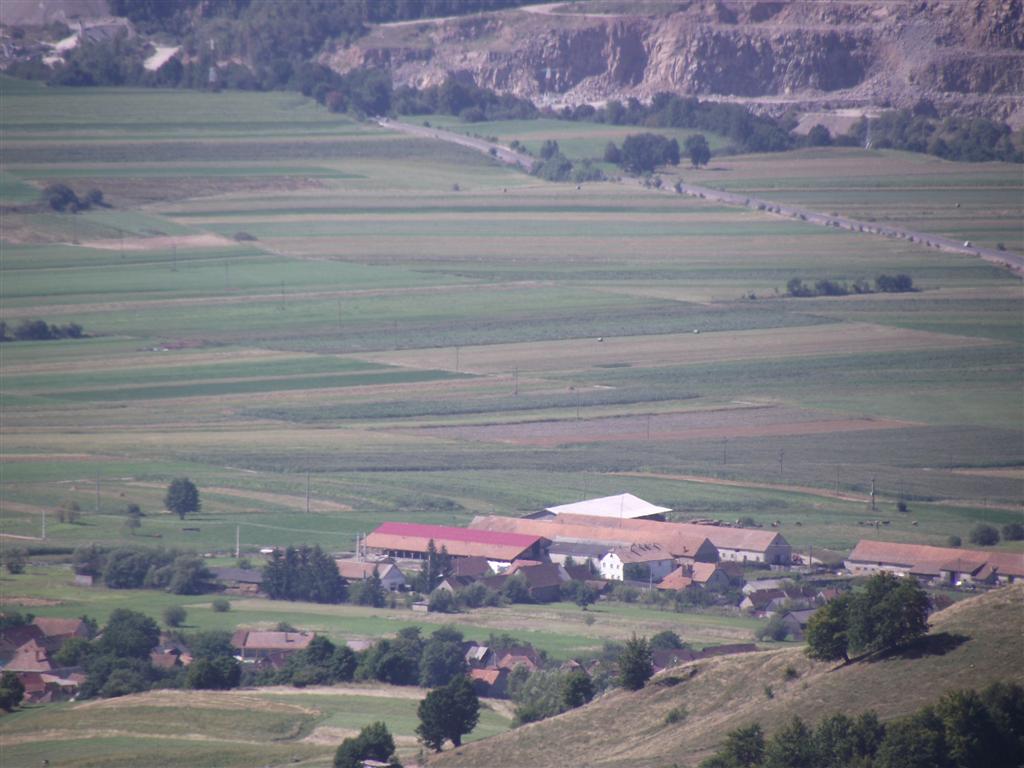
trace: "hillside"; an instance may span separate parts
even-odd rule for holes
[[[430,764],[442,766],[518,765],[543,766],[622,766],[695,765],[714,750],[728,731],[758,720],[770,735],[784,720],[795,714],[812,723],[824,716],[841,711],[851,715],[873,708],[884,720],[916,710],[952,688],[981,688],[998,680],[1024,682],[1024,672],[1019,663],[1024,646],[1019,630],[1024,598],[1024,586],[1013,586],[968,599],[933,616],[929,641],[916,650],[881,660],[842,667],[807,660],[800,648],[714,659],[684,666],[655,678],[642,692],[617,691],[585,707],[439,756]],[[687,711],[682,723],[665,724],[665,714],[679,706]],[[788,666],[799,672],[795,679],[786,681]],[[773,697],[766,695],[766,687],[771,686]]]
[[[451,73],[492,89],[555,105],[634,97],[644,100],[661,91],[746,102],[763,111],[912,106],[925,95],[944,113],[982,115],[1020,124],[1024,119],[1024,43],[1020,0],[942,0],[918,3],[860,2],[689,2],[638,4],[596,1],[569,5],[554,4],[429,22],[382,24],[350,46],[339,45],[321,58],[339,72],[369,66],[389,69],[396,85],[436,86]]]

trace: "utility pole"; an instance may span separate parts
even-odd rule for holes
[[[310,474],[307,470],[306,477],[306,491],[305,508],[307,516],[310,512]]]
[[[873,476],[871,479],[871,483],[870,502],[872,511],[876,510],[876,478]]]
[[[240,557],[240,526],[236,524],[236,538],[235,557],[237,561]]]
[[[783,473],[784,451],[785,450],[780,448],[778,452],[779,470],[780,475],[784,474]]]

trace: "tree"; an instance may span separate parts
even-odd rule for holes
[[[661,649],[668,650],[675,650],[685,648],[685,644],[676,632],[669,630],[663,630],[652,636],[649,641],[649,646],[652,651]]]
[[[213,658],[200,658],[195,660],[189,665],[185,680],[184,687],[192,689],[217,690],[226,690],[237,687],[241,678],[241,665],[237,660],[229,656],[220,655]]]
[[[998,543],[1000,539],[999,531],[994,527],[983,523],[979,523],[972,528],[970,532],[969,538],[972,543],[981,546],[992,546]]]
[[[479,701],[469,679],[465,675],[454,679],[445,687],[432,690],[420,703],[417,712],[421,724],[415,729],[424,744],[436,751],[441,751],[446,740],[451,740],[455,747],[461,746],[462,736],[474,730],[479,718]]]
[[[421,655],[419,685],[425,688],[431,688],[446,685],[453,679],[467,675],[467,667],[462,648],[462,635],[453,629],[443,627],[434,633],[425,644]]]
[[[200,558],[190,555],[183,555],[176,558],[172,567],[172,574],[167,589],[171,593],[182,595],[196,595],[209,591],[213,588],[214,576]]]
[[[643,688],[648,679],[653,675],[653,664],[651,651],[646,637],[638,639],[634,633],[631,639],[627,640],[619,659],[619,684],[629,690],[638,690]]]
[[[169,485],[164,502],[166,508],[178,515],[183,521],[188,513],[198,513],[201,508],[201,504],[198,489],[188,478],[175,478]]]
[[[879,746],[874,765],[878,768],[946,768],[949,764],[942,723],[928,707],[924,712],[887,724],[884,738]]]
[[[179,605],[175,605],[165,608],[162,615],[165,623],[169,627],[179,627],[185,622],[187,615],[186,609]]]
[[[112,612],[101,637],[97,642],[101,652],[119,657],[132,657],[140,659],[148,659],[150,652],[159,642],[160,630],[155,621],[149,617],[134,611],[119,608]]]
[[[621,151],[615,143],[610,141],[605,148],[603,156],[604,161],[615,164],[620,164],[622,160],[622,156]]]
[[[594,695],[594,687],[591,678],[584,670],[574,669],[569,672],[562,678],[561,687],[561,707],[563,711],[581,706],[591,701]]]
[[[946,692],[935,706],[935,713],[943,723],[946,747],[952,763],[957,766],[998,766],[1002,761],[1000,734],[992,717],[981,696],[973,690],[963,691]]]
[[[597,591],[594,587],[582,582],[577,590],[574,601],[582,610],[586,611],[588,606],[596,602],[598,595]]]
[[[829,131],[824,125],[817,124],[810,129],[807,135],[807,144],[810,146],[828,146],[832,144],[832,137]]]
[[[546,160],[556,156],[556,155],[560,154],[560,150],[557,140],[545,140],[540,147],[539,154],[542,159]]]
[[[658,165],[677,165],[679,161],[679,149],[678,142],[674,139],[670,140],[661,135],[653,133],[631,134],[626,137],[621,148],[621,163],[624,168],[633,173],[645,174],[653,172]]]
[[[389,763],[392,768],[402,768],[394,757],[395,749],[394,741],[385,723],[378,721],[364,727],[356,737],[351,737],[344,740],[336,752],[334,760],[334,768],[361,768],[363,761],[370,760]]]
[[[772,737],[765,748],[764,768],[820,768],[813,738],[811,732],[799,717],[794,716],[787,724]]]
[[[813,658],[825,661],[842,660],[849,663],[848,649],[849,643],[847,635],[849,622],[849,613],[851,598],[847,595],[841,595],[816,611],[809,618],[806,634],[808,655]]]
[[[711,158],[711,151],[704,134],[695,134],[688,137],[684,143],[684,149],[691,162],[692,166],[697,168],[708,163]]]
[[[1020,523],[1015,522],[1007,524],[1002,527],[1002,538],[1007,541],[1018,541],[1024,539],[1024,526]]]
[[[759,724],[755,724],[734,730],[727,735],[721,754],[725,760],[725,765],[734,766],[741,768],[752,768],[759,765],[763,761],[765,749],[765,742],[763,732]]]
[[[4,563],[7,570],[10,574],[15,575],[23,573],[27,562],[25,551],[19,547],[10,548],[5,552]]]
[[[899,578],[888,573],[880,573],[868,580],[863,591],[855,595],[850,605],[848,639],[850,648],[859,652],[874,652],[904,645],[927,633],[927,620],[930,604],[927,594],[913,578]]]
[[[0,678],[0,708],[9,712],[18,706],[21,702],[24,696],[24,686],[16,674],[5,670]]]

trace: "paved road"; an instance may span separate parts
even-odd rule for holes
[[[894,225],[883,225],[842,216],[835,216],[805,208],[746,195],[727,192],[707,187],[682,183],[678,193],[731,205],[742,206],[785,218],[801,220],[811,224],[841,229],[893,239],[902,239],[941,251],[971,255],[1009,269],[1024,276],[1024,257],[1012,252],[980,247],[944,236],[915,231]],[[489,155],[503,162],[530,171],[535,158],[517,153],[505,146],[441,129],[382,119],[377,122],[383,127],[417,136],[437,139],[457,144]],[[664,177],[661,193],[675,194],[671,179]],[[639,179],[626,179],[623,183],[631,183],[643,188]]]

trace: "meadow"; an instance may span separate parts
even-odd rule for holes
[[[245,555],[267,546],[314,543],[340,553],[385,519],[463,525],[476,514],[520,514],[550,505],[627,491],[675,510],[674,517],[774,522],[796,549],[848,550],[862,536],[939,544],[983,521],[999,526],[1019,520],[1024,500],[1021,382],[1024,329],[1020,277],[972,258],[613,182],[577,185],[545,183],[449,143],[411,138],[325,111],[297,94],[48,88],[2,78],[4,148],[0,154],[0,316],[10,333],[25,319],[82,324],[85,339],[8,342],[0,346],[0,548],[70,548],[90,542],[176,547],[232,559],[237,530]],[[187,703],[201,721],[159,732],[165,693],[130,711],[70,705],[23,711],[0,722],[6,763],[134,766],[142,753],[168,765],[248,765],[263,761],[326,765],[339,740],[377,716],[393,722],[404,756],[413,754],[414,692],[354,690],[328,692],[241,692]],[[166,606],[186,607],[188,630],[293,624],[343,642],[453,622],[469,638],[507,631],[562,659],[597,650],[602,642],[672,628],[694,645],[751,640],[759,620],[607,603],[583,613],[570,604],[482,609],[454,616],[237,598],[228,613],[213,612],[208,597],[73,587],[62,555],[35,554],[26,574],[2,576],[3,603],[46,616],[105,616],[121,606],[159,617]],[[837,149],[715,159],[707,169],[671,169],[687,180],[1018,248],[1022,184],[1017,166],[955,164],[903,153]],[[537,148],[551,138],[573,157],[596,157],[633,128],[551,121],[451,126]],[[785,295],[788,280],[870,280],[883,273],[912,275],[916,293],[797,299]],[[53,182],[102,191],[109,206],[59,215],[38,202],[41,189]],[[199,485],[203,511],[184,522],[162,509],[167,482],[183,475]],[[507,728],[508,712],[488,712],[476,736]],[[123,525],[132,502],[145,512],[138,530]],[[78,504],[78,520],[60,522],[56,510]],[[34,737],[56,729],[68,737],[51,745]],[[237,714],[255,708],[260,719],[239,727]]]

